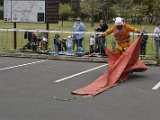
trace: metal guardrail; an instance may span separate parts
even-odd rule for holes
[[[8,29],[0,28],[0,50],[2,51],[6,51],[15,50],[14,45],[14,32],[16,31],[17,38],[16,41],[17,46],[16,50],[20,50],[27,44],[28,40],[24,38],[24,34],[26,31],[29,32],[34,32],[36,35],[37,36],[42,33],[47,33],[48,35],[48,41],[47,48],[44,48],[44,51],[49,51],[54,53],[55,51],[54,43],[53,42],[54,36],[55,34],[59,34],[60,36],[60,40],[64,39],[62,38],[67,38],[67,36],[72,36],[74,32],[75,33],[84,33],[85,35],[85,39],[84,37],[83,44],[84,50],[85,52],[89,52],[90,47],[89,44],[89,39],[91,35],[99,34],[99,32],[89,31],[81,32],[77,32],[62,30],[56,31],[58,30],[44,30],[38,29],[34,30],[20,29]],[[156,46],[155,42],[154,37],[156,34],[157,33],[147,33],[148,37],[149,36],[147,44],[146,57],[150,58],[154,58],[156,54]],[[110,35],[106,37],[106,41],[105,44],[109,49],[113,49],[113,45],[114,41],[113,35]],[[130,33],[131,37],[131,41],[134,41],[139,34],[135,33]],[[37,46],[38,50],[39,51],[43,51],[42,46],[43,45],[41,39]],[[74,53],[78,50],[74,49],[73,50]],[[29,50],[27,51],[33,51],[31,50],[33,49]],[[62,52],[62,50],[59,51]]]

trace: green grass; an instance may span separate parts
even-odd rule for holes
[[[0,31],[0,46],[1,50],[2,48],[7,49],[5,48],[12,49],[13,49],[13,32],[4,32]],[[57,24],[49,24],[49,30],[59,30],[72,31],[72,27],[74,23],[74,21],[66,21],[63,23],[63,27],[61,21]],[[45,30],[46,28],[46,24],[44,23],[17,23],[17,28],[20,29],[38,29]],[[155,51],[154,45],[154,41],[152,36],[149,36],[149,38],[147,46],[147,54],[150,55],[154,55]],[[18,49],[22,47],[28,41],[26,40],[25,40],[23,36],[24,36],[24,32],[17,32],[17,47]],[[85,34],[85,38],[83,43],[85,50],[85,51],[89,51],[89,39],[90,35],[89,34]],[[94,23],[94,27],[91,27],[91,23],[86,23],[88,22],[84,23],[86,27],[86,31],[90,31],[94,32],[94,30],[98,25],[100,23]],[[2,21],[0,21],[0,28],[13,28],[13,23],[6,23]],[[107,41],[107,47],[111,49],[112,43],[114,40],[112,35],[110,35],[106,37]],[[49,35],[49,49],[50,47],[52,51],[53,49],[53,39],[54,35],[55,34],[51,33]],[[146,29],[149,33],[154,31],[155,26],[153,25],[147,25],[149,24],[145,25]],[[65,38],[69,35],[73,35],[72,34],[62,33],[60,34],[61,38]],[[140,25],[133,24],[132,26],[137,27],[135,28],[140,29]],[[135,36],[131,36],[132,41],[137,37]],[[109,27],[113,25],[108,23]],[[38,34],[37,32],[36,34]]]

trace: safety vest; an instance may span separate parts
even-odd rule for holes
[[[127,34],[126,29],[125,27],[127,26],[123,25],[121,29],[118,29],[115,25],[114,30],[114,32],[113,32],[115,40],[120,41],[118,42],[122,42],[126,40],[127,40],[128,36],[128,32]]]

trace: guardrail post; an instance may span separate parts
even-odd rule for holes
[[[17,47],[17,37],[16,32],[17,34],[16,27],[16,22],[12,23],[14,24],[14,30],[15,28],[14,33],[14,49],[18,48]]]

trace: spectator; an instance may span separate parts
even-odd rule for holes
[[[66,40],[66,45],[68,54],[69,53],[73,53],[73,40],[71,36],[68,36]]]
[[[24,46],[23,46],[22,50],[23,48],[23,50],[30,49],[34,51],[37,51],[37,37],[34,32],[30,32],[26,31],[24,34],[24,38],[27,39],[28,39],[28,43]]]
[[[155,50],[156,54],[156,59],[160,58],[159,57],[159,53],[160,39],[160,23],[157,23],[157,26],[154,30],[155,36],[154,40],[155,38],[155,49],[156,51]]]
[[[141,27],[141,32],[143,33],[142,38],[142,40],[140,48],[140,54],[142,59],[145,59],[146,51],[146,46],[148,38],[148,35],[144,26]]]
[[[63,38],[62,41],[62,51],[66,51],[67,50],[66,45],[66,38]]]
[[[93,35],[91,35],[90,40],[90,53],[93,53],[94,52],[95,42],[95,36]]]
[[[41,50],[48,50],[48,39],[45,37],[44,36],[41,42]]]
[[[100,53],[102,56],[106,55],[105,50],[105,40],[106,42],[105,36],[100,36],[102,37],[97,37],[96,39],[96,43],[95,48],[96,46],[96,52]],[[105,20],[100,20],[100,24],[99,25],[96,29],[96,32],[104,32],[108,29],[108,25],[106,24]],[[99,35],[98,33],[97,36]]]
[[[74,36],[74,35],[71,36],[73,40],[73,51],[75,48],[76,44],[76,40]]]
[[[77,50],[78,52],[79,48],[83,48],[82,44],[84,37],[84,33],[83,33],[85,30],[85,26],[81,21],[79,17],[78,18],[77,16],[76,21],[73,26],[74,35],[73,36],[77,45]],[[76,33],[79,32],[81,33]]]
[[[60,35],[56,33],[54,37],[54,44],[55,52],[58,53],[60,48],[59,49],[60,45],[59,41]]]

